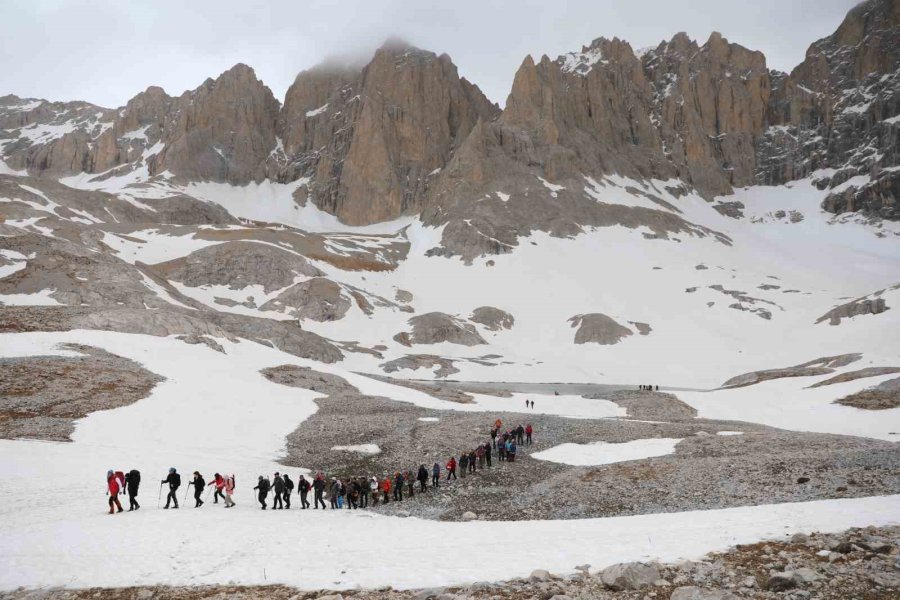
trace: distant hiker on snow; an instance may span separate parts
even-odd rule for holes
[[[319,509],[319,504],[321,503],[323,511],[326,507],[323,497],[323,495],[326,485],[323,474],[320,471],[317,475],[313,483],[315,507],[315,509]]]
[[[107,475],[107,492],[109,495],[109,514],[113,514],[116,512],[123,512],[123,509],[118,498],[122,485],[124,485],[124,476],[121,481],[116,473],[112,470],[108,470]],[[114,505],[118,509],[114,511]]]
[[[289,478],[288,474],[283,475],[284,489],[284,493],[283,498],[285,505],[285,509],[290,509],[290,498],[295,486],[294,482]]]
[[[195,509],[201,507],[204,503],[201,496],[206,486],[205,480],[199,472],[195,471],[193,474],[193,480],[188,484],[194,486]]]
[[[134,469],[125,475],[125,482],[129,498],[130,511],[139,509],[140,506],[136,499],[138,495],[138,491],[140,483],[140,471]]]
[[[369,481],[364,478],[359,478],[357,482],[358,487],[360,496],[360,508],[367,508],[370,490],[371,490]]]
[[[301,474],[298,481],[297,486],[300,494],[301,504],[301,509],[308,509],[310,505],[308,501],[308,493],[311,487],[309,481]]]
[[[219,473],[215,473],[214,480],[208,483],[207,486],[215,486],[214,500],[214,504],[218,504],[218,498],[221,497],[225,500],[225,495],[224,497],[223,491],[225,487],[225,480]]]
[[[235,503],[232,498],[236,484],[235,480],[235,476],[233,474],[226,478],[225,485],[225,507],[228,508],[235,506]]]
[[[178,507],[176,492],[180,486],[181,482],[181,478],[174,467],[169,469],[167,478],[161,481],[161,485],[168,483],[169,487],[166,504],[164,508],[167,509],[170,507],[170,502],[174,504],[174,508],[177,509]]]
[[[258,491],[258,500],[261,506],[262,511],[267,509],[266,499],[270,488],[270,484],[269,480],[260,475],[258,479],[258,484],[253,489]]]
[[[278,509],[283,509],[283,496],[285,487],[283,479],[278,472],[275,472],[272,487],[274,493],[273,510]]]

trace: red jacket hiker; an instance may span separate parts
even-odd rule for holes
[[[124,487],[124,474],[120,472],[115,473],[110,469],[107,474],[107,481],[109,497],[109,514],[113,514],[117,510],[114,510],[114,506],[118,509],[117,512],[122,512],[123,510],[118,498],[118,494]]]

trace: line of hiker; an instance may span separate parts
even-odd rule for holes
[[[302,473],[296,483],[285,473],[275,472],[273,479],[260,475],[254,490],[262,511],[267,509],[269,493],[273,495],[271,508],[275,510],[289,509],[295,488],[300,495],[300,509],[310,509],[309,492],[313,492],[315,508],[326,509],[325,496],[327,492],[331,509],[353,509],[366,508],[383,503],[403,501],[404,487],[409,498],[415,495],[417,482],[419,494],[427,491],[429,478],[432,490],[440,489],[443,469],[438,461],[429,468],[423,463],[415,470],[398,471],[392,476],[386,473],[381,480],[374,476],[350,478],[345,482],[333,476],[328,482],[323,473],[319,471],[310,482]],[[457,469],[461,478],[491,466],[494,451],[501,462],[514,462],[520,445],[532,445],[533,425],[520,425],[501,433],[502,421],[498,418],[490,430],[491,440],[461,453],[459,459],[452,455],[445,464],[446,481],[457,480]],[[117,496],[128,491],[130,511],[140,509],[137,499],[140,482],[140,472],[134,469],[126,473],[110,470],[107,474],[107,492],[109,496],[109,514],[124,511]],[[188,485],[193,487],[196,509],[204,505],[203,492],[213,486],[215,505],[222,498],[225,508],[235,507],[233,496],[236,486],[234,475],[224,476],[216,472],[213,480],[207,483],[197,470]],[[166,478],[161,480],[159,502],[164,484],[169,486],[164,509],[179,508],[177,495],[182,482],[181,475],[171,466]]]
[[[639,390],[645,391],[659,391],[659,386],[657,385],[639,385]],[[654,389],[655,386],[655,390]]]

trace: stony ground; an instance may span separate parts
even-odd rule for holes
[[[340,478],[379,476],[441,463],[489,439],[490,424],[499,416],[506,424],[531,423],[536,431],[534,445],[522,448],[516,463],[493,462],[493,466],[410,499],[369,508],[383,513],[459,521],[467,511],[487,520],[565,519],[653,513],[895,493],[900,492],[900,445],[854,437],[784,431],[750,424],[696,419],[693,410],[668,394],[649,392],[615,392],[603,396],[629,409],[628,419],[572,419],[536,414],[439,411],[361,394],[341,378],[294,367],[280,367],[266,372],[273,381],[324,392],[329,397],[316,401],[320,409],[288,436],[285,465],[310,467]],[[682,438],[673,455],[596,467],[577,467],[533,459],[530,454],[566,442],[623,442],[646,438]],[[375,443],[382,451],[374,456],[331,449],[335,446],[349,446]],[[719,436],[717,431],[741,431],[743,435]],[[439,419],[428,423],[421,418]]]
[[[111,409],[131,404],[147,396],[162,378],[130,360],[109,353],[97,348],[67,343],[61,349],[79,352],[81,356],[40,356],[0,359],[0,438],[32,438],[62,441],[67,441],[74,428],[73,421],[94,411]]]
[[[0,595],[5,600],[79,600],[93,598],[112,600],[204,600],[265,598],[275,600],[543,600],[735,600],[739,599],[820,600],[895,600],[900,597],[900,527],[852,529],[839,534],[797,534],[788,540],[739,546],[725,553],[709,555],[702,560],[667,565],[635,563],[610,567],[599,572],[586,565],[579,566],[575,575],[562,576],[535,570],[529,578],[493,583],[483,582],[437,589],[399,591],[394,589],[305,592],[282,586],[250,587],[215,586],[197,587],[144,587],[109,589],[55,590],[18,590]]]

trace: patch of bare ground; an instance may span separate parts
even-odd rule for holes
[[[62,344],[60,349],[78,352],[80,356],[40,356],[0,359],[0,439],[31,438],[67,441],[74,428],[73,421],[97,410],[105,410],[128,405],[146,397],[163,378],[145,369],[137,363],[94,347],[72,344]]]
[[[878,385],[844,397],[834,401],[837,404],[845,405],[867,410],[883,410],[900,407],[900,377],[883,382]]]

